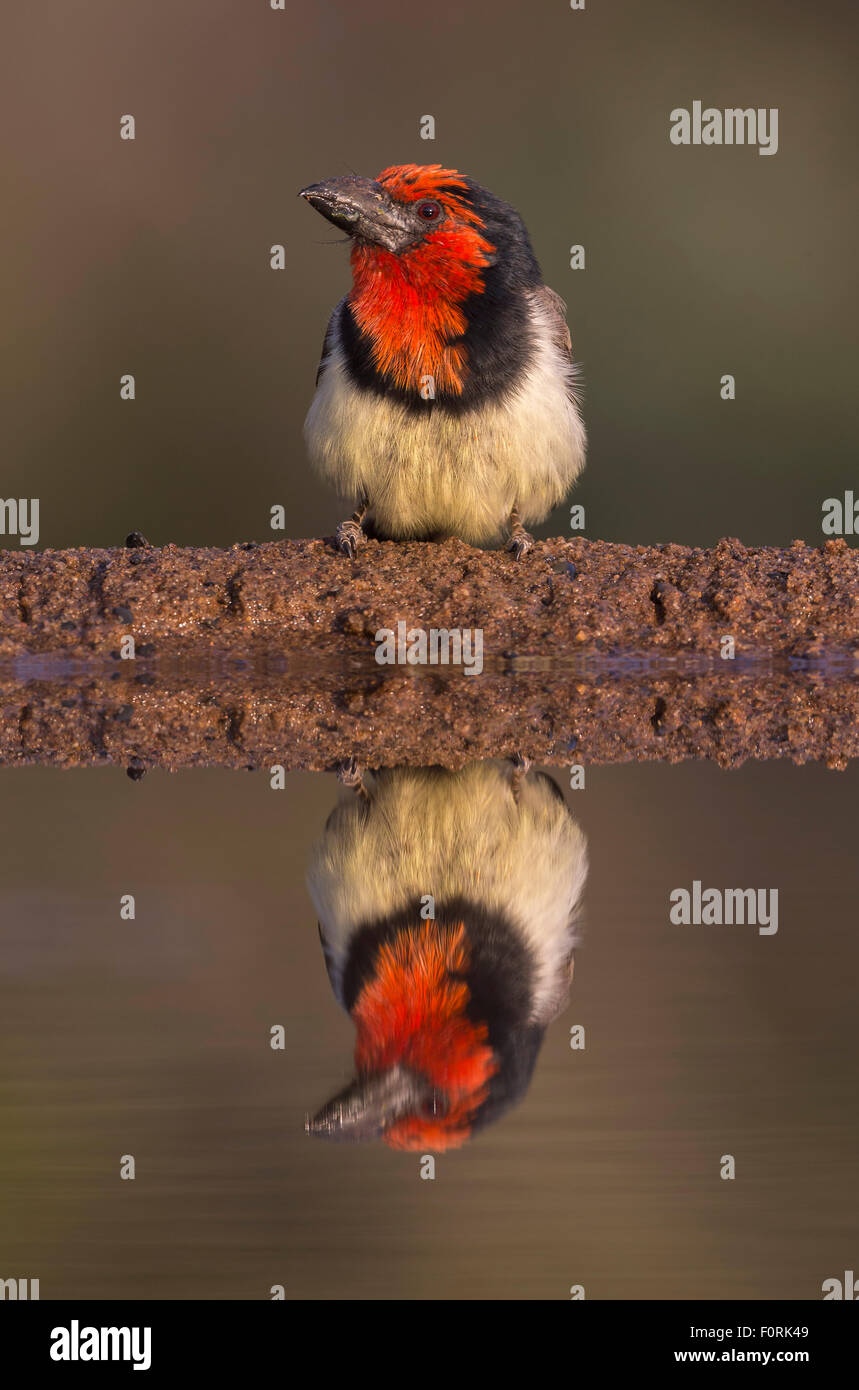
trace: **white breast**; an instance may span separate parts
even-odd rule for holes
[[[437,769],[391,769],[375,776],[370,804],[347,792],[312,851],[307,882],[334,964],[332,973],[337,994],[351,936],[357,927],[385,918],[414,904],[416,924],[423,895],[431,894],[439,903],[461,895],[491,910],[502,911],[523,934],[538,967],[533,1017],[542,1021],[553,1014],[566,985],[565,967],[574,943],[574,920],[587,873],[586,843],[580,828],[544,778],[533,773],[522,779],[517,800],[513,798],[510,767],[486,761],[452,773]]]
[[[518,386],[498,402],[455,416],[429,405],[423,416],[390,399],[356,386],[348,375],[343,350],[335,331],[317,392],[305,422],[305,435],[312,464],[325,481],[345,499],[370,498],[370,515],[381,534],[399,539],[436,533],[455,535],[471,543],[489,543],[500,538],[515,504],[525,525],[541,521],[564,497],[584,464],[585,431],[574,397],[575,369],[552,340],[552,329],[544,310],[536,303],[530,309],[534,348],[534,357]]]

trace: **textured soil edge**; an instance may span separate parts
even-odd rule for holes
[[[816,550],[796,541],[789,549],[749,548],[729,539],[708,550],[678,546],[638,547],[577,539],[542,542],[519,563],[503,552],[481,552],[454,540],[438,545],[369,542],[354,562],[316,539],[226,549],[148,548],[0,553],[0,760],[7,764],[124,765],[137,774],[150,767],[220,766],[325,769],[352,757],[370,767],[401,764],[458,766],[473,759],[518,754],[552,764],[709,758],[728,768],[753,757],[820,761],[837,768],[859,752],[859,551],[833,540]],[[410,627],[483,629],[484,674],[424,667],[380,667],[373,661],[375,632],[404,620]],[[736,644],[736,661],[719,658],[725,635]],[[122,639],[134,636],[135,659],[121,660]]]
[[[571,650],[718,653],[721,637],[733,636],[737,652],[813,658],[835,650],[850,657],[859,651],[859,551],[836,539],[814,549],[797,540],[789,549],[749,548],[732,539],[707,550],[674,545],[634,546],[580,539],[542,541],[519,563],[504,552],[481,552],[454,540],[438,544],[368,542],[355,561],[337,554],[325,540],[300,540],[220,549],[165,547],[0,552],[0,658],[32,653],[118,657],[122,637],[133,634],[139,657],[192,656],[213,648],[250,655],[258,644],[288,652],[327,654],[372,650],[375,632],[404,620],[412,627],[482,628],[487,663],[517,652],[552,658]]]
[[[0,762],[7,764],[120,765],[136,776],[153,767],[330,769],[353,756],[366,767],[412,764],[457,767],[471,760],[519,754],[555,766],[633,761],[709,759],[728,769],[752,759],[816,760],[838,769],[859,753],[859,683],[850,678],[826,679],[817,674],[650,675],[630,678],[576,673],[485,674],[480,677],[400,670],[312,676],[250,674],[220,661],[209,670],[192,672],[181,662],[167,673],[155,666],[131,672],[144,663],[99,663],[104,669],[51,680],[0,680]]]

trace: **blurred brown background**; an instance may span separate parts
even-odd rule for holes
[[[587,533],[601,538],[709,544],[725,533],[755,544],[820,539],[821,501],[855,484],[855,140],[859,111],[854,62],[859,19],[853,3],[729,0],[715,8],[679,0],[594,0],[577,13],[564,0],[403,6],[398,0],[270,8],[266,0],[89,0],[85,7],[51,1],[6,12],[0,85],[3,333],[0,362],[1,496],[40,496],[43,545],[116,544],[134,527],[156,542],[213,543],[270,538],[269,507],[287,505],[289,535],[331,533],[341,507],[307,472],[301,433],[328,313],[349,284],[348,253],[335,232],[295,196],[306,183],[351,169],[373,175],[392,162],[442,162],[466,171],[521,209],[548,281],[569,300],[574,346],[584,367],[591,460],[576,497],[587,505]],[[669,143],[669,111],[698,99],[718,107],[779,107],[779,152],[771,157],[747,147],[678,148]],[[723,403],[718,386],[723,372],[736,375],[737,400]],[[135,373],[137,401],[119,401],[119,377]],[[286,245],[287,270],[269,269],[271,244]],[[569,246],[586,246],[587,270],[569,269]],[[136,116],[137,140],[119,140],[120,117]],[[419,118],[435,115],[436,141],[419,139]],[[568,515],[561,509],[543,532],[566,531]]]

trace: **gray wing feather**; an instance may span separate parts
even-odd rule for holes
[[[573,362],[571,338],[566,318],[567,308],[565,301],[550,287],[544,285],[534,292],[534,300],[544,312],[550,324],[553,342]]]
[[[324,337],[319,365],[317,371],[315,384],[318,386],[325,369],[329,357],[339,338],[339,322],[345,300],[345,296],[336,306],[329,320]]]
[[[322,948],[325,965],[331,987],[339,999],[337,973],[334,953],[329,946],[325,936],[321,922],[317,922],[319,938]]]

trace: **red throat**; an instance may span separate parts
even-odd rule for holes
[[[481,235],[482,221],[455,190],[467,186],[457,172],[436,166],[407,165],[388,168],[377,179],[400,202],[434,198],[448,215],[441,226],[416,245],[398,254],[370,244],[356,244],[352,251],[353,288],[348,298],[359,328],[370,341],[376,368],[402,389],[422,390],[427,376],[432,377],[434,388],[454,395],[462,392],[468,368],[466,349],[460,340],[467,326],[463,305],[469,295],[483,292],[482,272],[496,248]]]
[[[464,924],[440,927],[428,921],[417,928],[403,931],[380,949],[376,974],[362,991],[352,1012],[358,1030],[355,1059],[358,1070],[380,1070],[401,1062],[427,1078],[445,1098],[446,1112],[438,1117],[408,1116],[388,1127],[383,1138],[394,1148],[443,1150],[461,1144],[469,1136],[473,1114],[487,1097],[489,1080],[497,1067],[485,1024],[471,1022],[465,1011],[471,995],[462,977],[469,960]]]

